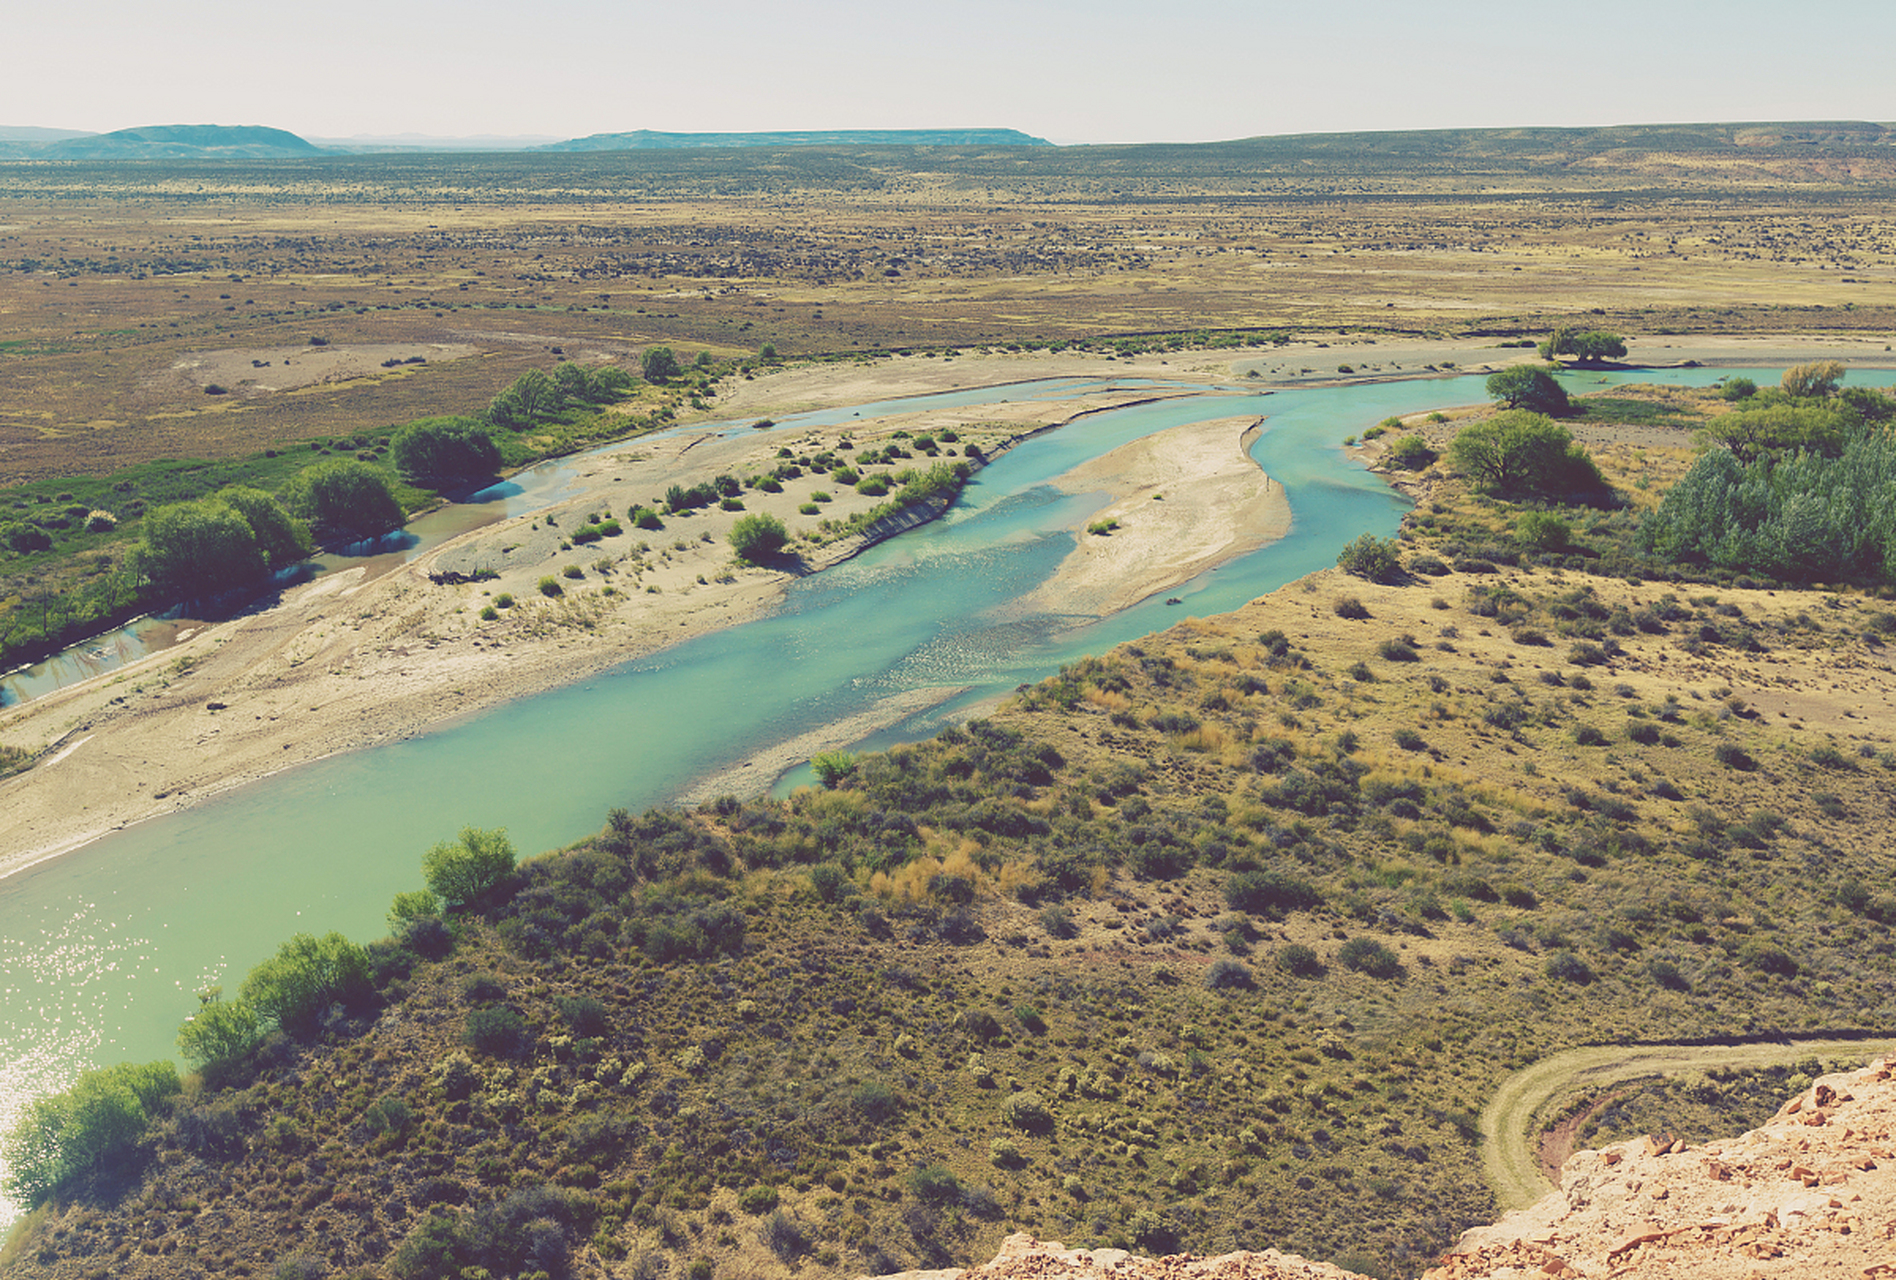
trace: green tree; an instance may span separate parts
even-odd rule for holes
[[[1723,399],[1734,402],[1743,401],[1757,394],[1758,389],[1755,381],[1747,377],[1733,375],[1725,380],[1719,392]]]
[[[560,390],[551,377],[541,370],[533,369],[523,374],[489,403],[488,418],[496,424],[516,430],[523,429],[558,412],[562,401]]]
[[[355,1003],[367,995],[370,988],[370,967],[367,951],[337,932],[330,932],[319,939],[307,933],[299,933],[280,946],[278,954],[253,968],[241,984],[241,999],[264,1021],[290,1032],[307,1033],[332,1003]]]
[[[260,490],[243,486],[234,486],[220,491],[214,496],[237,511],[251,528],[266,568],[273,573],[307,558],[314,546],[308,526],[290,514],[275,497]]]
[[[788,533],[781,520],[769,514],[751,514],[737,519],[727,538],[740,560],[754,563],[781,550],[788,539]]]
[[[664,346],[655,346],[644,350],[641,359],[641,372],[646,381],[656,384],[662,384],[682,373],[680,363],[671,348]]]
[[[1488,395],[1512,409],[1523,409],[1542,414],[1558,414],[1568,409],[1568,395],[1545,369],[1527,365],[1515,365],[1490,375],[1485,384]]]
[[[1545,416],[1521,410],[1509,410],[1462,428],[1449,447],[1450,463],[1469,477],[1476,488],[1511,499],[1534,498],[1551,501],[1608,505],[1613,495],[1587,453],[1572,440],[1571,433]]]
[[[587,368],[571,361],[565,361],[555,367],[551,376],[555,387],[564,403],[587,402],[592,399],[594,387],[590,372]]]
[[[34,1100],[0,1142],[0,1157],[9,1169],[3,1185],[8,1194],[35,1206],[130,1152],[181,1085],[175,1066],[168,1061],[145,1064],[126,1064],[85,1072],[66,1091]]]
[[[372,466],[346,459],[335,459],[303,469],[289,486],[289,503],[292,510],[305,519],[326,539],[358,540],[386,533],[403,524],[403,512],[384,474]]]
[[[195,1068],[200,1069],[241,1058],[257,1045],[262,1035],[262,1023],[256,1009],[242,1001],[224,1002],[220,988],[214,987],[200,994],[200,1008],[179,1029],[177,1040],[181,1055]]]
[[[1547,340],[1538,345],[1539,354],[1545,359],[1554,360],[1563,355],[1572,355],[1582,364],[1598,364],[1610,359],[1622,359],[1627,353],[1627,347],[1620,335],[1605,331],[1575,331],[1558,327]]]
[[[1845,374],[1844,365],[1835,359],[1794,365],[1786,369],[1781,376],[1780,386],[1786,394],[1795,398],[1829,397],[1835,394]]]
[[[493,475],[502,462],[499,447],[482,423],[469,418],[447,417],[413,421],[394,431],[390,443],[390,454],[403,477],[413,483],[432,486]]]
[[[1584,364],[1598,364],[1608,360],[1623,359],[1627,353],[1626,344],[1618,334],[1602,331],[1588,331],[1572,336],[1570,349],[1578,361]]]
[[[139,558],[140,567],[162,592],[189,597],[210,593],[261,578],[268,564],[251,525],[236,508],[213,498],[155,508],[144,518]]]
[[[448,907],[464,907],[474,902],[505,880],[515,868],[515,850],[504,829],[483,830],[469,826],[462,829],[457,840],[437,843],[422,856],[422,868],[428,888]]]

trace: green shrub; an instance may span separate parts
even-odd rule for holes
[[[1353,596],[1337,597],[1333,602],[1332,607],[1336,616],[1349,620],[1363,620],[1372,616],[1359,599]]]
[[[1546,370],[1530,365],[1515,365],[1490,375],[1485,384],[1488,394],[1511,410],[1531,411],[1536,414],[1557,414],[1565,412],[1570,404],[1564,390]]]
[[[1560,950],[1550,954],[1543,966],[1548,977],[1578,985],[1587,985],[1594,981],[1595,975],[1591,968],[1581,959],[1570,951]]]
[[[550,575],[540,577],[537,586],[541,594],[550,598],[563,596],[563,589],[558,580]]]
[[[1246,871],[1231,874],[1225,882],[1224,895],[1227,904],[1234,910],[1278,918],[1293,911],[1312,911],[1323,904],[1321,892],[1308,883],[1280,873],[1268,871]]]
[[[1434,462],[1437,456],[1420,435],[1405,435],[1393,441],[1387,448],[1387,459],[1392,465],[1410,470],[1423,470]]]
[[[466,907],[475,903],[504,882],[515,869],[515,850],[504,829],[483,830],[469,826],[462,829],[456,841],[442,841],[431,848],[422,856],[422,871],[428,887],[450,908]]]
[[[525,1021],[518,1012],[505,1006],[491,1005],[473,1011],[465,1018],[464,1041],[480,1052],[497,1057],[524,1057],[531,1042],[531,1035]]]
[[[1297,977],[1314,978],[1322,976],[1325,971],[1325,966],[1316,952],[1307,946],[1300,944],[1291,944],[1278,950],[1274,958],[1274,964],[1280,970]]]
[[[1207,970],[1204,980],[1205,988],[1213,991],[1236,990],[1248,990],[1254,986],[1254,978],[1248,966],[1234,960],[1222,959],[1213,963]]]
[[[1512,409],[1462,428],[1450,445],[1449,458],[1477,489],[1512,500],[1528,499],[1605,506],[1616,501],[1594,463],[1567,430],[1538,413]]]
[[[878,1081],[867,1081],[856,1087],[850,1097],[850,1109],[869,1124],[876,1125],[886,1124],[900,1112],[901,1098],[890,1086]]]
[[[1337,563],[1346,573],[1375,582],[1393,581],[1400,577],[1399,545],[1395,539],[1378,539],[1373,534],[1363,533],[1346,545],[1338,555]]]
[[[200,995],[200,1008],[179,1030],[177,1040],[181,1056],[195,1068],[201,1069],[234,1061],[249,1053],[261,1040],[264,1028],[256,1010],[244,1001],[224,1002],[218,989],[214,988]]]
[[[1338,961],[1346,968],[1378,979],[1391,979],[1401,974],[1401,965],[1395,954],[1379,942],[1364,936],[1347,940],[1339,950]]]
[[[361,946],[333,931],[320,938],[301,932],[282,944],[277,955],[252,968],[241,986],[241,999],[266,1022],[298,1035],[313,1030],[318,1019],[333,1003],[360,1004],[372,992],[369,955]]]
[[[1526,511],[1516,519],[1516,535],[1519,540],[1542,550],[1555,551],[1567,548],[1571,544],[1572,528],[1568,523],[1548,511]]]
[[[778,553],[788,540],[788,533],[781,520],[768,514],[745,515],[735,522],[728,535],[729,543],[740,560],[755,563]]]
[[[934,1163],[917,1168],[911,1172],[908,1178],[908,1188],[914,1198],[925,1203],[936,1204],[952,1203],[960,1197],[961,1187],[958,1179],[945,1165]]]
[[[767,1213],[776,1208],[779,1202],[779,1191],[772,1185],[755,1185],[745,1189],[738,1197],[738,1207],[746,1213],[757,1214]]]
[[[584,1038],[594,1038],[604,1035],[608,1028],[608,1010],[602,1002],[593,996],[561,996],[556,998],[556,1006],[575,1035]]]
[[[1009,1096],[1002,1104],[1001,1118],[1006,1123],[1027,1132],[1044,1132],[1052,1127],[1053,1117],[1043,1097],[1035,1091],[1023,1091]]]

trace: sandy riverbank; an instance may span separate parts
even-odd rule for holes
[[[661,497],[668,486],[769,471],[783,447],[798,456],[868,450],[900,437],[947,429],[987,450],[1098,408],[1201,389],[1248,391],[1358,379],[1477,372],[1534,357],[1531,351],[1474,344],[1341,338],[1280,349],[1118,358],[1037,354],[898,359],[785,369],[739,383],[719,403],[720,418],[744,420],[946,390],[1059,377],[1119,379],[1124,390],[927,412],[909,410],[798,433],[706,430],[638,441],[582,464],[571,495],[548,512],[475,530],[386,575],[344,570],[296,588],[140,662],[0,714],[0,741],[36,751],[58,746],[36,769],[0,784],[0,875],[77,847],[108,832],[310,760],[404,737],[460,715],[563,684],[648,652],[758,615],[775,605],[792,572],[734,566],[724,537],[739,513],[711,510],[582,546],[562,545],[590,514],[618,516]],[[1122,527],[1106,537],[1085,536],[1054,582],[1022,606],[1053,613],[1099,614],[1186,581],[1219,561],[1282,534],[1288,507],[1239,447],[1243,424],[1227,420],[1129,445],[1061,480],[1072,492],[1107,491],[1110,505],[1088,520],[1118,518]],[[1867,340],[1781,338],[1635,340],[1632,355],[1659,363],[1762,364],[1832,356],[1865,366],[1893,360]],[[745,510],[776,513],[796,532],[880,502],[807,471],[774,495],[746,489]],[[761,749],[733,786],[762,779],[816,745]],[[837,562],[861,544],[849,539],[805,547],[803,572]],[[429,572],[496,569],[497,581],[436,586]],[[516,602],[488,622],[479,613],[506,593]],[[556,597],[538,590],[546,576],[560,588]],[[854,737],[880,725],[850,725]]]
[[[774,494],[745,488],[742,512],[714,508],[666,518],[662,531],[634,530],[625,519],[632,505],[656,506],[670,485],[759,476],[784,462],[829,455],[869,476],[932,465],[922,453],[881,466],[859,464],[861,456],[929,432],[955,435],[936,461],[964,460],[970,445],[994,455],[1019,439],[1086,413],[1177,392],[1146,386],[1067,399],[1020,401],[850,420],[847,426],[783,432],[693,430],[638,441],[580,463],[568,497],[541,513],[473,530],[380,577],[353,567],[284,592],[139,662],[0,714],[0,740],[35,750],[58,744],[37,768],[1,784],[0,875],[71,850],[117,828],[197,803],[210,795],[322,757],[409,736],[447,720],[567,682],[770,610],[791,580],[854,555],[866,539],[824,536],[819,528],[880,504],[810,464]],[[811,751],[860,737],[914,709],[913,699],[893,701],[878,715],[796,744],[762,744],[752,766],[719,783],[720,790],[755,788]],[[765,512],[820,540],[793,543],[800,557],[769,569],[735,562],[725,537],[741,514]],[[628,525],[619,536],[574,546],[569,536],[595,516]],[[866,390],[869,399],[927,389],[895,377]],[[429,575],[496,570],[491,581],[439,585]],[[915,510],[894,524],[919,522],[934,513]]]
[[[1290,529],[1291,509],[1284,490],[1259,469],[1247,452],[1258,431],[1258,418],[1216,419],[1176,428],[1128,443],[1063,475],[1055,483],[1069,493],[1104,492],[1109,502],[1087,520],[1089,529],[1111,526],[1101,533],[1085,533],[1048,583],[1019,602],[1023,612],[1103,617],[1186,581],[1223,562],[1282,537]]]

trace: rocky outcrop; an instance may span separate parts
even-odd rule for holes
[[[1361,1276],[1327,1263],[1312,1262],[1273,1250],[1234,1253],[1213,1257],[1176,1255],[1153,1259],[1136,1256],[1119,1249],[1070,1249],[1058,1242],[1043,1242],[1024,1232],[1007,1237],[994,1260],[971,1269],[907,1272],[885,1280],[1106,1280],[1273,1280],[1365,1280]]]
[[[1740,1137],[1688,1148],[1664,1134],[1573,1155],[1563,1166],[1560,1190],[1490,1226],[1471,1230],[1424,1280],[1499,1280],[1503,1277],[1664,1277],[1668,1280],[1738,1280],[1751,1277],[1896,1276],[1896,1084],[1892,1059],[1855,1072],[1824,1077],[1791,1101],[1766,1125]]]

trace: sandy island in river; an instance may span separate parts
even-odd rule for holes
[[[99,835],[313,759],[398,739],[483,707],[544,690],[771,609],[793,574],[734,565],[723,537],[738,514],[713,510],[667,520],[667,526],[563,550],[564,537],[590,514],[623,516],[634,503],[651,505],[670,484],[756,474],[776,466],[780,447],[808,456],[850,439],[860,451],[897,437],[949,429],[987,451],[1097,409],[1205,389],[1253,391],[1331,379],[1292,365],[1314,359],[1306,346],[1292,352],[1185,353],[1130,361],[1071,355],[969,356],[791,368],[735,386],[716,412],[738,420],[945,390],[1061,376],[1159,381],[1060,401],[1018,401],[852,420],[844,427],[785,432],[691,431],[630,442],[614,453],[584,460],[572,494],[547,511],[471,531],[379,577],[354,567],[292,589],[136,663],[0,713],[0,742],[48,753],[36,768],[0,784],[0,875],[85,844]],[[1070,492],[1105,491],[1109,504],[1086,521],[1119,520],[1110,536],[1084,535],[1058,574],[1020,607],[1048,613],[1098,615],[1185,582],[1216,563],[1282,535],[1289,518],[1284,496],[1242,452],[1251,417],[1179,428],[1124,447],[1060,480]],[[1856,339],[1666,339],[1634,343],[1634,357],[1658,363],[1766,363],[1833,355],[1860,363],[1888,363],[1880,345]],[[1330,353],[1354,360],[1360,377],[1412,377],[1429,367],[1471,373],[1533,356],[1466,343],[1337,339]],[[926,703],[925,691],[791,744],[763,744],[749,765],[714,781],[724,790],[754,787],[814,751],[852,741]],[[745,509],[780,515],[794,532],[877,504],[823,475],[804,475],[775,495],[745,490]],[[859,550],[860,538],[804,547],[804,570],[818,570]],[[438,586],[429,573],[497,568],[498,580]],[[478,615],[505,592],[517,602],[492,622]],[[819,489],[832,495],[817,517],[799,513]],[[562,587],[556,598],[537,589],[547,575]]]

